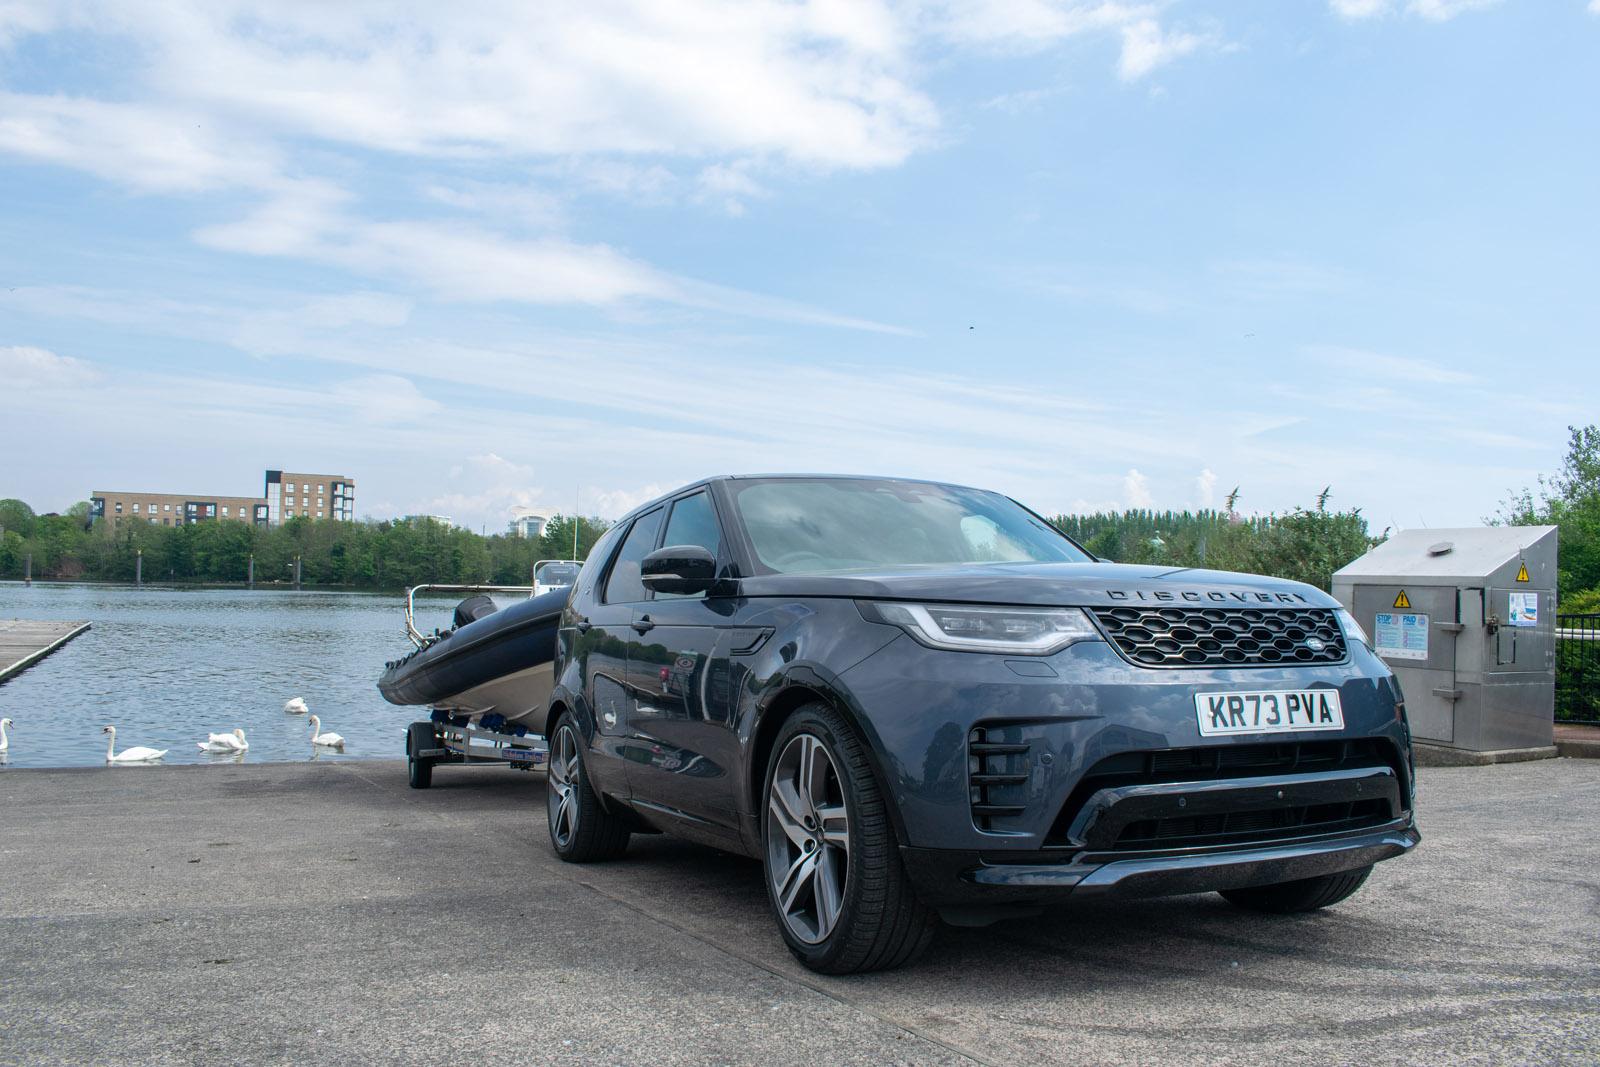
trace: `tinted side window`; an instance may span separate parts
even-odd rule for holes
[[[640,562],[654,547],[664,513],[660,508],[636,519],[618,553],[607,582],[604,599],[606,603],[626,603],[647,600],[647,592],[640,579]]]
[[[690,545],[704,547],[714,555],[719,553],[721,540],[719,524],[707,493],[703,491],[677,501],[673,506],[663,546]]]
[[[715,557],[720,555],[720,527],[708,494],[703,491],[681,499],[673,504],[663,546],[693,545],[705,548]],[[687,594],[658,593],[656,597],[664,599],[690,596],[703,597],[705,593]]]
[[[600,592],[600,575],[604,573],[611,556],[617,547],[617,540],[622,531],[616,526],[605,532],[592,548],[581,569],[578,580],[579,594],[598,597]]]

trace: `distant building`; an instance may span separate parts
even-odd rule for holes
[[[210,494],[94,490],[90,497],[90,517],[92,522],[109,521],[114,526],[133,519],[159,525],[184,525],[195,522],[217,520],[245,521],[260,526],[276,526],[292,517],[349,519],[354,519],[354,480],[342,475],[313,475],[270,470],[265,472],[265,491],[262,497],[223,496]]]
[[[530,512],[516,514],[512,521],[511,525],[516,536],[529,539],[537,539],[543,536],[549,521],[547,516]]]
[[[453,527],[455,524],[450,516],[434,514],[414,514],[404,516],[402,521],[415,524],[424,521],[430,521],[446,527]]]
[[[354,481],[346,476],[290,473],[269,469],[266,473],[265,499],[268,507],[268,522],[272,526],[289,517],[334,518],[349,521],[354,517]]]

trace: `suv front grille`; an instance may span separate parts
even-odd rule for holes
[[[1336,664],[1347,657],[1344,636],[1333,610],[1305,608],[1251,608],[1241,609],[1120,606],[1090,609],[1097,622],[1120,653],[1137,665],[1162,668]]]
[[[1380,825],[1394,818],[1387,801],[1375,798],[1360,801],[1289,807],[1267,808],[1201,816],[1151,819],[1131,823],[1121,830],[1113,847],[1117,850],[1144,850],[1239,844],[1288,836],[1307,836],[1353,830]]]

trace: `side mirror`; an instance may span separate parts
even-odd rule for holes
[[[702,546],[680,545],[663,547],[647,555],[641,562],[641,580],[645,587],[657,592],[676,594],[692,594],[706,592],[716,580],[716,558]]]

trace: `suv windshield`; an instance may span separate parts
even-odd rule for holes
[[[759,564],[766,573],[804,574],[903,566],[1022,562],[1084,562],[1092,559],[1058,531],[1008,498],[985,491],[926,483],[860,479],[779,479],[729,482],[728,487]]]

